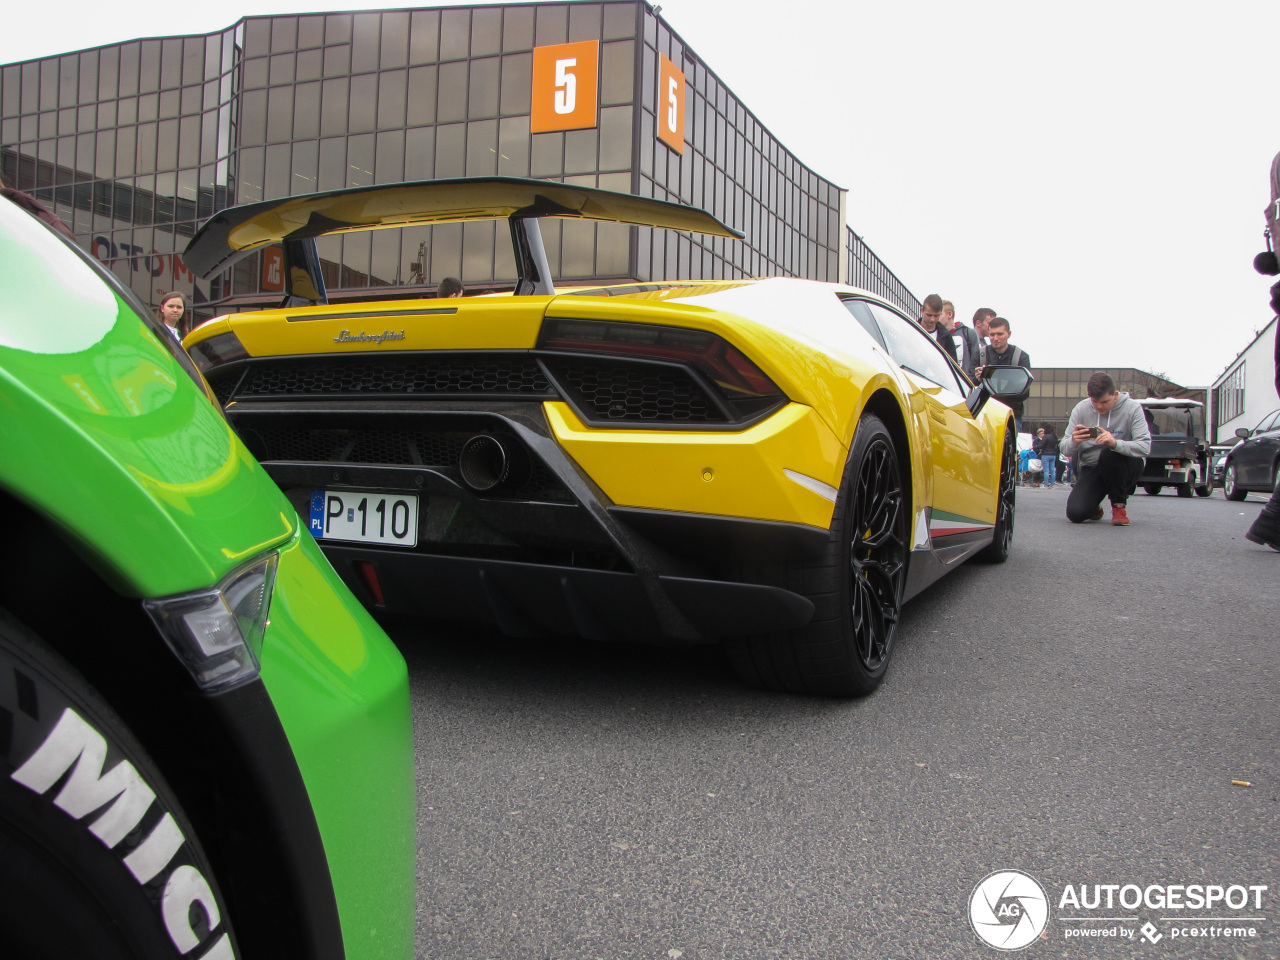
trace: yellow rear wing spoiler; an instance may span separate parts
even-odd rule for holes
[[[278,244],[285,248],[285,274],[300,290],[287,292],[316,303],[325,301],[314,239],[320,236],[379,229],[507,218],[511,226],[518,276],[516,294],[554,293],[536,219],[550,217],[625,223],[740,239],[745,236],[699,208],[618,192],[541,180],[501,177],[475,177],[377,185],[271,200],[229,208],[212,216],[191,239],[182,258],[197,276],[207,277],[224,270],[263,247]]]

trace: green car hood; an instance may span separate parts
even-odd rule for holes
[[[143,316],[145,308],[116,280],[34,218],[7,201],[0,201],[0,486],[61,524],[83,553],[120,592],[137,596],[163,596],[211,584],[235,565],[292,536],[297,516],[175,355],[175,346],[164,345]]]

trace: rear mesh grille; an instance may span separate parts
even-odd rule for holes
[[[455,473],[464,443],[477,431],[431,431],[408,429],[346,429],[291,427],[254,427],[241,425],[239,429],[246,444],[258,460],[290,462],[355,465],[422,466],[451,474]],[[491,493],[489,497],[522,499],[561,503],[574,502],[572,496],[551,470],[537,458],[529,456],[527,475],[519,485]]]
[[[479,355],[421,355],[396,357],[356,355],[263,360],[250,364],[234,393],[234,399],[297,398],[323,399],[356,397],[409,398],[428,396],[493,395],[546,398],[551,386],[534,358],[526,354]],[[216,370],[210,373],[220,399],[233,388],[218,379]]]
[[[576,403],[591,420],[628,423],[727,423],[727,418],[699,383],[682,368],[655,364],[613,361],[586,356],[580,360],[558,357],[547,361],[559,381],[572,395]]]
[[[457,463],[463,444],[473,433],[430,433],[423,431],[393,429],[379,430],[281,428],[244,430],[246,443],[259,460],[274,461],[394,465],[451,466]]]

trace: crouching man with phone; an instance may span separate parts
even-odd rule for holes
[[[1126,393],[1117,393],[1112,377],[1099,371],[1091,376],[1087,388],[1088,397],[1073,409],[1061,443],[1063,457],[1079,457],[1079,470],[1076,483],[1068,499],[1066,510],[1067,518],[1074,523],[1103,519],[1102,500],[1109,499],[1112,507],[1111,524],[1118,526],[1128,525],[1127,501],[1141,475],[1143,462],[1151,447],[1150,433],[1141,406]]]

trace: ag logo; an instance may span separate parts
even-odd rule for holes
[[[1048,899],[1044,890],[1036,880],[1021,871],[1009,870],[994,872],[982,880],[975,888],[969,900],[969,916],[972,927],[977,936],[989,946],[1006,951],[1020,950],[1034,942],[1044,930],[1049,916]]]

